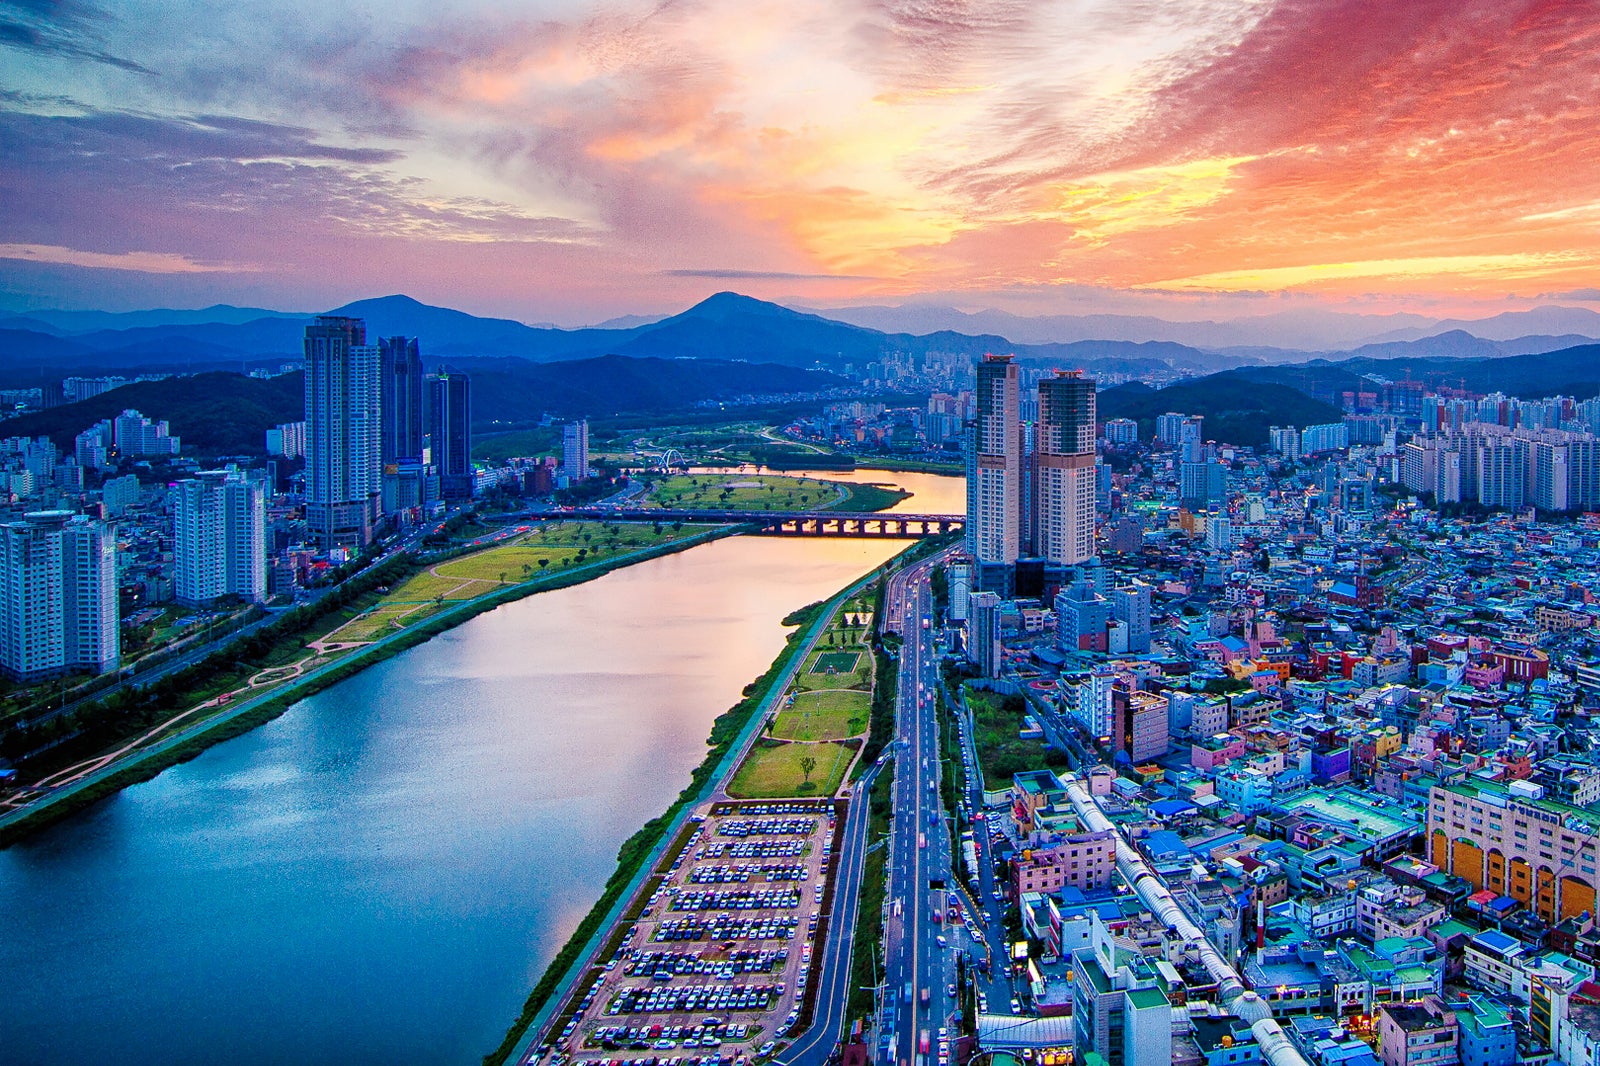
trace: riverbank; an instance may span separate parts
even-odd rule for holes
[[[561,991],[580,976],[608,940],[654,869],[666,844],[679,834],[693,806],[711,797],[732,774],[760,736],[762,724],[841,607],[923,546],[915,543],[830,598],[789,614],[783,624],[798,626],[767,670],[744,689],[744,698],[713,722],[706,758],[692,772],[690,782],[667,809],[644,826],[619,849],[618,865],[602,894],[543,973],[502,1043],[482,1059],[485,1066],[521,1061],[559,1003]]]
[[[615,936],[617,926],[634,906],[667,845],[681,834],[690,810],[710,798],[729,780],[761,736],[763,724],[842,606],[897,569],[941,547],[943,538],[915,542],[825,601],[799,609],[783,619],[784,624],[798,626],[767,671],[745,688],[745,697],[713,722],[706,758],[693,770],[690,782],[666,811],[646,824],[619,848],[618,864],[602,894],[543,973],[501,1044],[483,1058],[483,1066],[499,1066],[523,1061],[564,994]],[[876,756],[893,731],[892,692],[880,708],[875,685],[866,753],[857,761],[860,767]],[[876,647],[876,677],[898,676],[883,667],[889,659]],[[880,583],[872,622],[876,629],[881,617],[883,597]]]
[[[0,849],[131,785],[148,780],[170,767],[191,759],[213,745],[240,735],[278,717],[294,703],[492,609],[538,593],[585,583],[621,568],[733,535],[740,527],[724,526],[609,558],[535,575],[519,583],[503,585],[475,598],[444,609],[413,626],[347,650],[334,661],[301,674],[192,725],[150,743],[0,817]]]
[[[962,476],[966,469],[961,462],[944,463],[940,462],[906,459],[856,459],[855,469],[876,470],[891,472],[925,473],[952,476]]]

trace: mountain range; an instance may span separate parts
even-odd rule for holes
[[[1168,322],[1152,318],[1108,315],[1026,318],[996,311],[969,314],[947,308],[854,308],[815,314],[727,292],[715,294],[681,313],[657,320],[632,316],[595,327],[569,330],[472,315],[398,295],[354,302],[327,313],[365,318],[370,337],[400,334],[419,337],[429,361],[508,356],[541,363],[612,355],[667,359],[700,358],[773,363],[848,372],[895,354],[917,357],[933,352],[971,358],[992,351],[1013,351],[1024,363],[1081,367],[1113,374],[1172,373],[1203,374],[1237,367],[1327,360],[1493,357],[1549,352],[1600,338],[1600,314],[1579,308],[1547,307],[1469,322],[1438,323],[1415,316],[1372,316],[1295,312],[1292,320],[1303,333],[1365,341],[1333,349],[1290,349],[1257,343],[1268,333],[1285,334],[1288,313],[1227,322]],[[308,315],[221,306],[194,311],[95,312],[43,311],[0,319],[0,383],[15,385],[63,374],[257,365],[298,358]],[[890,331],[878,327],[899,323],[913,328]]]

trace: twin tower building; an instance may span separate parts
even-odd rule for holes
[[[432,374],[424,372],[416,339],[393,337],[368,346],[364,321],[354,318],[322,315],[307,327],[305,336],[306,516],[309,534],[323,548],[367,545],[381,517],[427,508],[437,500],[468,499],[473,495],[470,381],[466,375],[443,368]]]
[[[1010,355],[985,355],[976,371],[976,418],[967,450],[968,509],[966,519],[968,548],[980,570],[980,588],[998,588],[1003,582],[995,577],[1012,570],[1021,559],[1038,560],[1048,567],[1077,566],[1095,556],[1096,472],[1096,383],[1075,371],[1058,371],[1037,381],[1037,416],[1032,422],[1031,448],[1024,419],[1019,367]]]

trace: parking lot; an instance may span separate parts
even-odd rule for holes
[[[769,1059],[779,1043],[802,1027],[806,985],[822,943],[816,939],[824,906],[838,813],[833,800],[774,800],[714,803],[692,816],[688,838],[663,861],[659,882],[610,954],[579,984],[582,994],[538,1048],[537,1062],[613,1066],[737,1066]]]

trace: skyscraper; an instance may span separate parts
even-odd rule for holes
[[[117,668],[120,658],[114,537],[104,524],[65,510],[28,513],[23,521],[0,524],[0,670],[25,683],[74,672],[103,673]]]
[[[398,336],[379,340],[380,362],[381,461],[386,467],[392,464],[420,464],[423,458],[426,434],[425,377],[417,339]]]
[[[474,472],[471,459],[471,385],[469,376],[443,366],[437,374],[429,377],[429,422],[433,464],[439,472],[441,496],[447,499],[470,499],[474,491]]]
[[[588,478],[589,466],[589,428],[586,419],[567,423],[563,431],[563,469],[570,483],[575,484]]]
[[[305,407],[307,427],[306,518],[312,534],[325,549],[341,544],[362,547],[371,542],[381,489],[381,396],[379,378],[380,348],[365,345],[365,326],[361,319],[320,315],[305,331]]]
[[[196,478],[182,480],[175,485],[174,520],[177,599],[183,604],[205,606],[224,596],[236,595],[247,601],[260,602],[266,598],[265,485],[231,470],[201,471]]]
[[[1034,507],[1034,553],[1052,564],[1077,565],[1094,556],[1096,493],[1095,473],[1096,383],[1074,372],[1060,372],[1039,382],[1039,418],[1035,439],[1036,443]]]
[[[973,445],[975,452],[975,477],[968,485],[975,528],[971,546],[979,563],[985,565],[1008,565],[1016,562],[1021,550],[1021,470],[1022,462],[1018,368],[1010,355],[985,355],[977,366],[977,416]]]

